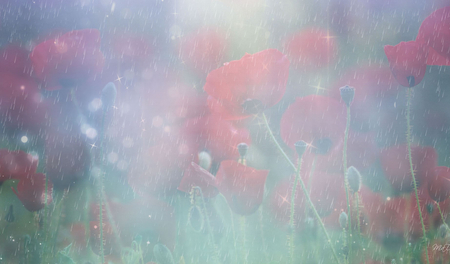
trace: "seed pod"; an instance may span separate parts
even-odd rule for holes
[[[175,264],[171,251],[164,245],[162,244],[156,244],[153,249],[153,252],[156,259],[159,264]]]
[[[341,227],[341,228],[345,229],[347,227],[348,223],[348,216],[345,212],[341,212],[341,214],[339,216],[339,223]]]
[[[359,192],[359,191],[361,187],[361,176],[359,172],[355,167],[351,166],[350,168],[349,166],[347,173],[347,177],[348,183],[350,188],[353,193]]]
[[[188,223],[192,228],[195,232],[200,232],[203,230],[204,224],[204,216],[200,207],[196,205],[194,205],[189,209],[188,218]]]
[[[241,158],[243,159],[247,154],[249,146],[245,143],[241,143],[237,145],[237,148]]]
[[[347,106],[347,107],[351,107],[350,106],[354,98],[355,90],[354,88],[347,85],[345,86],[340,88],[340,94],[342,99]]]
[[[294,144],[295,148],[296,151],[300,159],[302,157],[305,152],[307,148],[307,143],[305,141],[301,140],[299,141],[298,141]]]
[[[431,215],[434,211],[434,205],[430,203],[428,203],[427,205],[426,203],[426,208],[428,213]]]
[[[445,238],[447,236],[448,230],[448,226],[445,224],[441,224],[438,230],[438,233],[441,238]]]

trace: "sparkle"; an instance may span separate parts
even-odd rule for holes
[[[116,110],[118,109],[118,107],[114,106],[111,107]]]
[[[336,36],[330,35],[330,33],[328,29],[327,31],[327,35],[322,38],[328,39],[327,40],[329,43],[330,39],[333,39],[338,37]]]
[[[91,144],[89,144],[91,147],[91,151],[92,149],[97,147],[95,144],[95,143]]]
[[[119,77],[121,76],[117,75],[118,78],[114,81],[119,81],[117,82],[121,83],[121,79],[125,78],[123,77]]]
[[[278,194],[279,196],[282,200],[281,206],[282,205],[285,203],[290,204],[290,203],[287,198],[288,197],[288,193],[287,192],[285,196],[283,196],[279,194]]]
[[[315,88],[316,92],[317,95],[320,91],[326,91],[327,89],[321,86],[321,81],[319,80],[318,84],[314,85],[309,85],[310,87]]]
[[[263,64],[263,70],[267,70],[268,72],[268,64]]]

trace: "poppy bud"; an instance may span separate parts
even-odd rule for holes
[[[196,205],[194,205],[189,209],[188,218],[188,222],[189,224],[195,232],[200,232],[203,230],[204,224],[204,216],[200,207]]]
[[[211,168],[212,160],[211,156],[208,152],[204,151],[202,151],[198,153],[198,158],[200,167],[206,170],[209,170]]]
[[[347,106],[347,107],[351,107],[350,106],[354,98],[355,90],[354,88],[347,85],[346,86],[339,88],[341,97],[344,102]]]
[[[245,143],[240,143],[240,145],[239,143],[237,147],[241,158],[244,158],[246,155],[248,151],[248,147],[249,148],[247,144]]]
[[[348,216],[345,212],[341,212],[341,214],[339,216],[339,223],[341,227],[341,228],[345,229],[347,227],[348,221]]]
[[[296,151],[300,159],[302,157],[305,152],[307,147],[307,143],[305,141],[301,140],[299,141],[298,141],[294,144],[295,148]]]
[[[175,263],[171,252],[165,245],[161,244],[156,244],[153,249],[154,256],[155,256],[158,263],[163,264],[173,264]]]
[[[441,224],[438,230],[438,233],[441,238],[445,238],[448,232],[448,226],[445,224]]]
[[[116,98],[117,94],[117,90],[114,83],[110,82],[102,89],[102,94],[101,99],[104,111],[105,110],[107,110],[114,105]]]
[[[347,178],[350,189],[355,193],[359,191],[361,187],[361,176],[359,172],[355,167],[352,166],[348,168],[347,174]]]
[[[433,213],[434,209],[434,205],[430,203],[426,204],[426,206],[427,212],[431,215]]]

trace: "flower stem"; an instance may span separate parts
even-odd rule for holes
[[[207,212],[206,203],[204,199],[203,193],[200,187],[198,186],[194,186],[193,189],[197,191],[200,195],[200,196],[203,206],[204,213],[206,220],[208,231],[212,245],[213,249],[213,258],[215,263],[219,263],[219,253],[215,243],[215,239],[214,236],[210,222],[210,220]]]
[[[407,130],[407,143],[409,163],[411,172],[411,175],[413,180],[413,184],[416,200],[417,206],[422,228],[423,235],[423,239],[426,247],[428,247],[428,240],[426,236],[426,231],[423,218],[422,215],[420,203],[418,194],[417,183],[415,176],[414,168],[412,159],[411,142],[411,128],[412,130],[411,123],[411,110],[412,92],[412,88],[407,88],[407,101],[406,108]],[[427,264],[429,264],[429,254],[427,249],[425,250],[426,254]]]
[[[439,204],[438,202],[435,202],[436,205],[440,214],[442,222],[444,223],[442,224],[446,224],[445,219]]]
[[[348,222],[348,226],[347,231],[348,229],[347,238],[348,250],[348,254],[346,257],[349,262],[351,261],[352,245],[352,230],[351,217],[352,213],[351,211],[350,200],[349,185],[347,171],[348,166],[347,163],[347,149],[349,133],[351,115],[350,112],[350,108],[351,107],[347,106],[347,112],[346,125],[344,137],[343,156],[343,167],[345,187],[346,198],[347,206]]]
[[[244,264],[247,264],[248,262],[248,251],[246,245],[246,225],[245,216],[240,216],[241,237],[242,249],[242,260]]]
[[[299,180],[302,190],[304,193],[308,203],[321,227],[321,228],[325,235],[327,242],[329,245],[332,251],[333,257],[336,263],[340,264],[339,258],[338,258],[332,242],[326,229],[323,222],[318,213],[312,201],[304,183],[302,179],[300,177]],[[276,139],[271,129],[270,128],[268,121],[265,115],[266,114],[262,114],[263,119],[266,127],[272,140],[277,147],[277,148],[282,154],[286,160],[288,162],[295,172],[297,172],[297,168],[295,166],[284,151]]]
[[[295,205],[295,201],[296,187],[297,187],[300,176],[301,167],[302,163],[302,157],[299,157],[298,166],[297,170],[296,171],[294,183],[292,188],[291,197],[291,208],[290,215],[289,228],[290,232],[289,237],[290,235],[289,242],[291,262],[291,263],[295,263],[294,257],[295,247],[295,229],[294,225]]]

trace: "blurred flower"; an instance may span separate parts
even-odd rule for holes
[[[231,209],[236,213],[242,215],[250,215],[257,211],[263,200],[265,183],[269,171],[265,170],[257,170],[232,160],[221,161],[219,169],[216,175],[216,180],[218,189],[226,198]]]
[[[44,82],[44,88],[48,90],[56,90],[68,86],[75,86],[98,73],[102,70],[104,62],[104,58],[100,48],[100,32],[96,29],[84,29],[71,31],[59,37],[50,39],[40,43],[34,48],[30,56],[33,64],[33,72],[40,80]]]
[[[426,18],[425,19],[420,26],[418,34],[416,38],[416,42],[421,42],[429,47],[429,52],[427,62],[428,65],[450,65],[450,7],[445,7],[435,11]]]
[[[12,187],[11,187],[13,191],[28,211],[38,211],[44,208],[46,198],[48,204],[52,202],[52,185],[50,181],[48,181],[47,192],[47,199],[46,197],[45,188],[46,178],[44,174],[40,173],[35,173],[37,174],[32,174],[25,178],[20,179],[16,190]]]
[[[185,170],[183,174],[183,177],[177,189],[186,193],[190,193],[192,190],[192,188],[197,186],[201,188],[204,198],[210,198],[215,197],[218,193],[215,181],[215,177],[207,171],[199,166],[198,164],[192,162]]]
[[[338,47],[335,38],[332,33],[324,29],[311,27],[313,28],[308,28],[296,33],[287,40],[284,45],[286,53],[291,62],[298,70],[307,72],[316,70],[325,67],[334,62],[337,58]]]
[[[407,145],[396,145],[383,149],[380,154],[381,166],[386,178],[391,184],[396,191],[404,192],[408,192],[412,190],[413,184],[408,156]],[[418,185],[420,185],[436,175],[435,169],[437,166],[437,161],[438,157],[435,149],[431,147],[413,146],[411,147],[412,154],[412,160],[414,167],[415,176]]]
[[[219,67],[227,50],[226,40],[224,36],[226,33],[206,28],[200,28],[195,32],[187,35],[180,39],[178,46],[179,52],[179,56],[183,63],[185,63],[189,68],[194,70],[200,74],[206,74],[212,70]]]
[[[274,49],[269,49],[251,55],[249,54],[244,55],[240,60],[232,61],[224,64],[221,68],[214,70],[208,74],[204,90],[209,94],[208,103],[212,111],[217,113],[228,119],[241,119],[258,113],[265,109],[274,105],[280,101],[285,92],[289,71],[289,62],[285,55]]]
[[[112,57],[120,63],[122,69],[129,69],[142,70],[143,68],[151,63],[150,59],[153,53],[153,46],[150,41],[146,39],[145,35],[134,34],[125,32],[118,32],[114,31],[111,42],[111,53]]]
[[[24,152],[20,150],[16,151],[13,151],[5,149],[0,149],[0,182],[11,179],[15,179],[19,180],[28,178],[36,172],[38,165],[38,159],[29,154]]]
[[[215,115],[207,115],[206,117],[190,119],[186,121],[182,130],[184,138],[191,142],[196,142],[199,146],[199,151],[203,148],[209,151],[214,161],[219,162],[226,159],[236,159],[240,156],[237,148],[238,144],[242,143],[251,144],[251,139],[249,131],[244,127],[240,127],[230,121],[224,120],[219,116]]]
[[[387,45],[383,48],[388,59],[392,73],[398,82],[405,87],[412,87],[418,85],[422,80],[425,74],[426,70],[428,50],[427,46],[424,43],[416,41],[411,41],[407,42],[401,42],[395,46]]]
[[[429,177],[427,181],[429,195],[434,201],[439,202],[446,200],[450,195],[450,168],[448,167],[441,166],[435,168],[435,173],[434,177]]]

